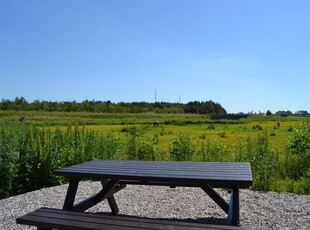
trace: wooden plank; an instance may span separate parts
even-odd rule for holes
[[[71,178],[69,184],[69,185],[66,196],[64,204],[63,209],[72,209],[74,202],[78,186],[80,179],[78,178]]]
[[[141,170],[158,171],[162,171],[163,168],[167,171],[186,171],[190,172],[192,171],[196,173],[201,172],[210,172],[215,171],[213,172],[223,171],[221,172],[233,171],[237,174],[244,172],[250,174],[250,168],[249,164],[245,163],[242,164],[234,162],[230,163],[229,162],[223,163],[219,163],[215,164],[214,162],[210,163],[202,163],[196,162],[192,163],[190,162],[186,162],[182,164],[175,162],[175,164],[170,164],[173,162],[162,162],[159,164],[156,162],[153,163],[141,161],[140,163],[134,163],[134,164],[130,161],[126,162],[120,161],[101,161],[95,163],[97,164],[92,164],[92,162],[89,162],[69,167],[70,169],[77,168],[83,170],[92,169],[109,170],[107,169],[116,170]]]
[[[207,193],[212,200],[216,202],[219,206],[220,208],[221,206],[222,210],[228,214],[229,210],[229,204],[216,192],[213,188],[208,185],[200,187]]]
[[[173,230],[175,229],[182,230],[197,229],[195,230],[210,229],[217,230],[221,229],[225,230],[230,229],[252,229],[251,227],[245,226],[240,227],[238,226],[214,225],[195,223],[181,222],[168,220],[150,219],[125,216],[116,216],[104,215],[89,213],[83,213],[54,209],[41,208],[24,216],[17,218],[17,223],[22,224],[37,226],[44,228],[57,228],[71,230],[89,229],[100,230],[117,230],[115,229],[124,230],[126,229],[131,230],[139,230],[144,229],[155,230],[159,229],[166,230]]]
[[[114,187],[118,182],[118,180],[114,180],[115,179],[108,181],[108,182],[102,189],[99,193],[92,196],[87,199],[82,201],[79,203],[74,205],[72,209],[72,210],[77,211],[84,211],[92,207],[100,202],[105,199],[109,197],[115,193],[114,188]]]
[[[180,169],[181,171],[186,170],[194,170],[223,169],[244,169],[248,170],[250,167],[249,163],[239,162],[180,162],[158,162],[154,161],[150,162],[144,161],[128,161],[106,160],[98,160],[94,161],[88,162],[68,167],[71,168],[88,168],[86,167],[93,168],[97,167],[104,168],[111,168],[115,170],[116,165],[118,169],[125,168],[131,169],[130,168],[136,169],[137,168],[156,169],[160,169],[164,168],[168,170]]]
[[[93,169],[88,170],[74,169],[70,169],[69,174],[76,175],[81,174],[90,175],[107,176],[111,175],[112,176],[116,176],[123,177],[121,176],[134,177],[138,177],[171,178],[182,178],[186,179],[207,180],[222,180],[243,181],[248,181],[249,179],[248,175],[235,175],[228,172],[222,173],[217,172],[207,173],[209,172],[204,173],[200,173],[192,174],[190,171],[186,174],[183,173],[187,171],[180,171],[179,173],[166,171],[156,172],[148,170],[138,170],[134,171],[122,170],[108,171]]]
[[[230,224],[235,225],[239,225],[239,217],[240,213],[239,208],[239,190],[237,186],[236,186],[232,189],[231,193],[228,217]]]
[[[98,178],[102,177],[107,178],[114,178],[126,180],[152,181],[173,182],[182,182],[205,183],[207,182],[212,184],[221,186],[227,184],[230,186],[235,184],[239,184],[241,188],[248,188],[252,183],[252,177],[250,165],[249,163],[231,162],[164,162],[142,161],[126,161],[104,160],[97,160],[61,169],[55,170],[54,174],[71,177],[76,176],[80,177],[85,176]]]

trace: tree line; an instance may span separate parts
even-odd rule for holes
[[[34,102],[29,102],[23,97],[16,97],[14,100],[2,99],[0,103],[0,110],[34,111],[48,111],[71,112],[92,112],[115,113],[145,113],[149,112],[162,113],[181,113],[204,114],[227,114],[226,110],[218,103],[213,102],[212,100],[206,101],[195,101],[189,102],[185,104],[181,103],[159,102],[152,103],[148,102],[123,102],[115,103],[108,101],[85,100],[81,102],[73,101],[67,101],[59,102],[55,101],[37,100],[32,101]]]

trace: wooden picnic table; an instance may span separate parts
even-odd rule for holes
[[[117,215],[118,211],[117,204],[113,194],[124,188],[128,184],[151,185],[155,185],[175,187],[177,186],[196,187],[201,187],[228,215],[228,220],[231,225],[239,225],[239,188],[249,188],[252,183],[252,177],[250,163],[240,162],[169,162],[147,161],[109,160],[96,160],[55,170],[53,175],[60,176],[64,176],[70,178],[69,185],[64,203],[63,209],[70,211],[78,211],[83,212],[107,198],[113,214]],[[102,184],[102,190],[96,194],[76,204],[74,203],[79,182],[85,179],[91,179],[100,180]],[[230,201],[228,202],[217,193],[213,188],[225,188],[230,189],[231,193]]]

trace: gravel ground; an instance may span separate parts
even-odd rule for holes
[[[177,219],[181,221],[191,221],[205,223],[210,223],[225,224],[227,215],[199,188],[186,188],[178,187],[173,189],[168,187],[152,186],[136,186],[128,185],[126,188],[114,195],[119,206],[120,214],[152,218]],[[257,229],[310,229],[310,196],[300,195],[288,193],[262,192],[247,190],[240,190],[240,221],[242,225],[250,225]],[[30,227],[16,224],[15,219],[20,216],[41,207],[46,207],[61,208],[63,203],[67,188],[67,184],[43,189],[12,197],[6,199],[0,200],[0,230],[17,229],[35,229]],[[77,201],[87,197],[100,190],[101,184],[97,182],[81,182],[77,196]],[[93,208],[88,211],[93,212],[110,212],[108,204],[105,200]],[[222,196],[228,199],[229,195],[225,190],[217,190]]]

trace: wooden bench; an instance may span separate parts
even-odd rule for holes
[[[253,228],[252,227],[246,226],[213,225],[196,223],[182,222],[168,220],[154,219],[150,219],[135,217],[97,214],[84,212],[75,212],[61,209],[41,208],[33,212],[27,214],[21,217],[17,218],[16,223],[21,224],[35,226],[40,230],[54,229],[71,230],[143,230],[141,229],[150,230],[177,230],[175,229],[184,230],[204,230],[209,229],[218,230],[222,229],[225,230],[229,229],[248,230]]]

